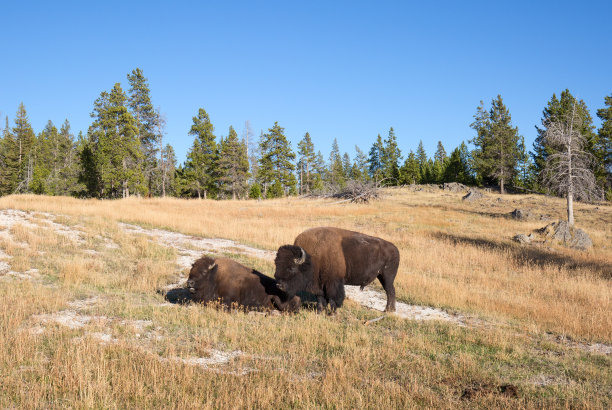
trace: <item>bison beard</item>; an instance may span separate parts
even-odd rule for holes
[[[293,245],[284,245],[279,248],[275,261],[276,268],[275,276],[280,288],[290,295],[294,295],[301,291],[308,291],[318,297],[318,309],[322,310],[329,304],[332,312],[343,303],[345,297],[344,284],[366,286],[375,279],[379,280],[387,295],[386,311],[395,311],[395,290],[393,284],[399,264],[399,251],[393,244],[380,238],[338,228],[324,227],[311,229],[299,234]]]
[[[270,310],[275,308],[281,311],[297,311],[301,305],[301,299],[296,296],[289,297],[286,293],[279,289],[275,280],[227,258],[213,258],[205,256],[195,261],[192,266],[187,283],[193,301],[205,303],[219,301],[223,306],[230,307],[236,305],[249,309],[261,309]]]

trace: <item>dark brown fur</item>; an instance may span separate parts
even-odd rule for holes
[[[321,311],[329,303],[332,311],[341,306],[345,297],[344,284],[361,286],[363,288],[377,278],[385,289],[387,296],[386,311],[395,311],[395,291],[393,283],[398,270],[400,254],[396,246],[385,240],[360,233],[332,227],[321,227],[307,230],[296,237],[293,245],[280,246],[275,260],[276,268],[275,277],[281,289],[292,295],[305,290],[318,296],[318,306]],[[303,263],[298,263],[302,255],[301,249],[305,250],[305,259]]]
[[[283,311],[297,311],[301,304],[300,298],[296,296],[290,297],[278,288],[275,280],[228,258],[213,258],[204,256],[193,263],[187,283],[192,296],[192,301],[204,303],[218,301],[224,306],[229,307],[236,305],[248,309],[257,309],[268,310],[277,309]]]

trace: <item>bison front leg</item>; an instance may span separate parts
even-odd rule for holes
[[[277,309],[282,312],[298,312],[301,306],[301,300],[297,295],[291,298],[285,302],[282,302],[278,296],[272,295],[274,296],[270,296],[270,300],[273,306]]]
[[[320,313],[327,308],[327,300],[325,296],[324,295],[321,295],[317,296],[317,312]]]
[[[337,308],[341,307],[343,303],[345,297],[344,282],[343,280],[338,280],[325,286],[325,296],[330,306],[330,314],[334,314]]]

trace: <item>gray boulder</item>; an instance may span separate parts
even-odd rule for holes
[[[469,201],[473,201],[483,199],[484,195],[480,190],[473,188],[471,188],[468,193],[464,196],[463,195],[462,200]]]
[[[527,244],[529,243],[534,239],[534,235],[532,234],[527,235],[525,234],[519,234],[513,237],[514,242],[515,241],[522,244]]]
[[[449,183],[444,183],[442,187],[444,191],[447,191],[455,193],[460,192],[465,192],[468,188],[468,187],[460,183],[456,182],[453,182]]]
[[[558,221],[545,226],[545,227],[538,229],[537,232],[545,236],[547,239],[556,241],[575,249],[586,250],[592,248],[592,241],[586,232],[578,228],[570,228],[569,224],[565,221]]]
[[[532,218],[532,214],[530,210],[526,209],[521,209],[517,208],[510,213],[510,217],[517,220],[527,220]]]

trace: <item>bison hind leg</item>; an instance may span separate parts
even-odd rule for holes
[[[377,277],[386,293],[387,297],[387,304],[385,310],[387,312],[395,312],[396,309],[395,304],[396,301],[394,283],[395,273],[391,276],[386,274],[386,272],[378,275]]]

